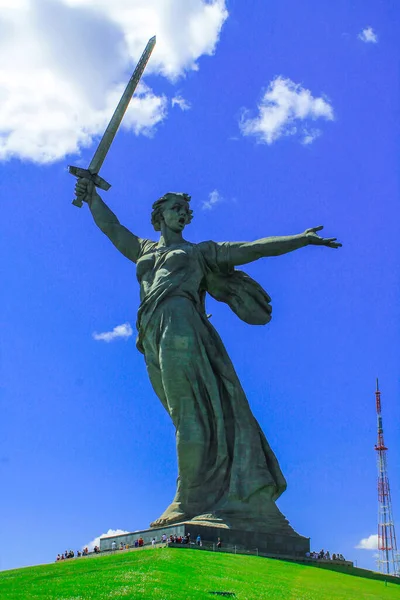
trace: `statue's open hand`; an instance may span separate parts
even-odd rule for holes
[[[79,178],[75,186],[75,193],[77,198],[83,201],[88,203],[90,205],[93,198],[97,193],[93,182],[88,179],[84,178]]]
[[[307,239],[309,244],[316,245],[321,245],[326,246],[332,248],[338,248],[343,245],[335,240],[338,238],[325,238],[318,236],[317,231],[323,230],[323,226],[319,226],[313,228],[307,229],[304,234]]]

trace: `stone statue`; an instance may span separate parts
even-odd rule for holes
[[[137,265],[137,276],[140,286],[140,304],[137,321],[137,347],[144,355],[149,378],[156,393],[175,425],[178,466],[177,490],[173,502],[150,527],[158,527],[189,520],[238,528],[290,534],[293,530],[275,504],[287,485],[276,458],[251,410],[247,399],[223,343],[208,318],[205,309],[205,296],[207,292],[218,300],[226,302],[241,319],[252,324],[266,324],[271,318],[270,298],[256,282],[235,267],[266,257],[280,255],[310,245],[339,248],[336,238],[321,238],[317,233],[322,227],[311,228],[299,235],[266,238],[251,242],[235,242],[217,243],[210,241],[194,244],[184,239],[183,232],[192,219],[189,195],[182,193],[167,193],[153,204],[151,220],[155,230],[160,232],[159,242],[138,237],[125,228],[96,192],[93,182],[79,178],[75,189],[77,197],[87,202],[96,224],[122,254]]]

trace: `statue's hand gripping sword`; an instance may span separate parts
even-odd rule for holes
[[[69,166],[69,172],[77,178],[85,178],[91,180],[95,186],[106,191],[112,186],[99,175],[99,172],[114,138],[122,120],[131,99],[141,78],[148,61],[156,43],[156,35],[149,40],[143,53],[132,75],[120,100],[89,165],[88,169],[73,166]],[[71,203],[78,207],[82,207],[83,202],[80,197],[76,197]]]

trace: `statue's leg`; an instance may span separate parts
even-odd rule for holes
[[[144,346],[147,371],[148,371],[149,378],[155,392],[166,410],[170,414],[167,400],[164,389],[159,362],[159,354],[158,349],[154,349],[149,339],[148,339]],[[151,523],[151,527],[158,527],[175,522],[188,520],[190,517],[184,513],[179,502],[174,501],[163,514],[160,518]]]
[[[204,326],[193,304],[187,299],[177,297],[169,300],[163,308],[161,332],[153,338],[157,340],[157,353],[149,351],[149,340],[144,343],[148,372],[155,390],[170,415],[176,429],[176,441],[178,465],[178,478],[176,494],[174,500],[159,519],[152,524],[153,526],[185,520],[204,512],[217,501],[224,487],[223,482],[227,472],[226,463],[229,462],[226,441],[226,433],[222,419],[212,406],[218,403],[219,393],[218,382],[209,360],[202,338],[201,330]],[[172,303],[173,311],[168,311]]]
[[[194,357],[189,345],[184,340],[175,338],[176,344],[171,345],[169,340],[160,346],[161,377],[169,414],[175,426],[178,469],[178,477],[176,494],[173,502],[162,515],[161,519],[170,522],[189,519],[203,511],[202,487],[204,471],[207,463],[207,450],[209,446],[210,429],[209,425],[202,417],[202,408],[197,405],[203,401],[196,390],[198,384]]]

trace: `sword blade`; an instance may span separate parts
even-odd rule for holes
[[[94,174],[98,174],[110,147],[126,111],[143,73],[152,52],[156,43],[156,36],[154,36],[148,42],[119,102],[98,146],[96,151],[89,165],[88,170]]]

